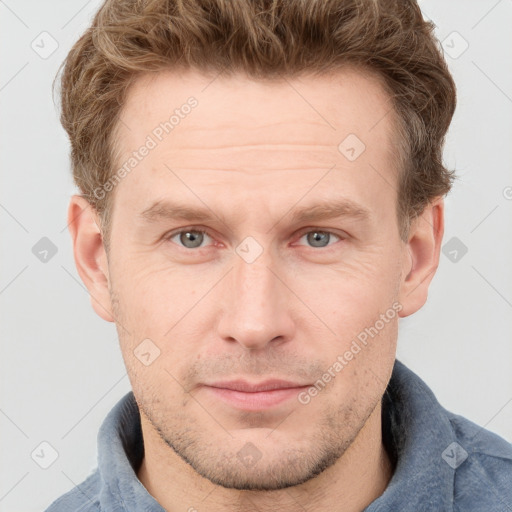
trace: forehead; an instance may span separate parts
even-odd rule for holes
[[[394,114],[389,96],[384,88],[383,81],[378,75],[367,70],[347,67],[321,75],[303,75],[299,77],[268,80],[256,80],[239,73],[229,76],[204,74],[194,70],[180,71],[166,71],[139,76],[129,89],[121,115],[120,133],[124,149],[129,149],[140,141],[136,139],[140,132],[149,133],[159,124],[169,120],[174,111],[186,104],[189,98],[194,97],[199,104],[185,122],[180,122],[173,130],[172,138],[178,145],[182,140],[208,142],[201,139],[201,130],[213,129],[227,136],[231,133],[238,139],[250,139],[251,131],[255,137],[266,131],[271,134],[272,125],[288,123],[288,131],[280,133],[283,139],[289,138],[296,142],[301,135],[307,142],[309,136],[323,135],[329,144],[335,144],[350,129],[365,142],[386,142],[386,136],[392,136],[390,126]],[[290,128],[296,122],[295,129]]]
[[[116,189],[116,193],[130,196],[132,205],[140,211],[148,207],[150,199],[160,199],[172,194],[175,187],[189,183],[200,196],[209,188],[214,194],[230,186],[244,205],[248,185],[252,194],[288,196],[292,202],[306,185],[310,187],[315,176],[320,177],[329,169],[336,169],[336,173],[330,173],[315,190],[324,195],[335,185],[340,185],[349,195],[372,203],[372,196],[387,183],[390,190],[380,192],[396,198],[396,149],[393,126],[394,112],[390,99],[378,77],[351,67],[328,74],[277,80],[255,80],[243,75],[224,76],[206,75],[196,71],[164,72],[139,77],[128,92],[117,133],[118,154],[116,162],[118,169],[145,145],[151,146],[144,157],[138,160]],[[187,178],[179,184],[179,176]]]

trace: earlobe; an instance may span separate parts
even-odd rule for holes
[[[68,208],[68,225],[72,240],[74,257],[77,270],[90,295],[91,303],[95,311],[100,317],[109,322],[114,322],[110,297],[107,258],[105,250],[97,212],[83,196],[73,195]]]
[[[442,198],[438,198],[426,207],[422,213],[412,222],[407,245],[404,249],[408,253],[404,258],[403,278],[400,289],[400,301],[403,307],[400,313],[400,317],[406,317],[418,311],[426,302],[430,283],[438,267],[442,240],[444,232],[444,203]]]

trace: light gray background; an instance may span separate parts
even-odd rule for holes
[[[41,511],[55,498],[82,481],[96,465],[96,437],[99,426],[111,407],[130,389],[118,346],[115,327],[96,316],[76,271],[66,224],[68,197],[75,191],[69,170],[68,143],[51,96],[51,84],[58,67],[99,6],[99,1],[65,0],[47,2],[0,0],[2,66],[0,79],[2,183],[0,201],[0,219],[2,230],[2,263],[0,269],[0,295],[2,319],[0,432],[1,436],[0,511]],[[447,60],[458,87],[458,108],[448,136],[445,154],[446,164],[457,169],[460,180],[446,201],[446,227],[444,243],[455,237],[469,250],[455,262],[443,254],[426,306],[417,314],[401,321],[398,357],[428,382],[444,407],[465,416],[512,441],[512,171],[512,31],[512,0],[424,0],[420,4],[425,14],[437,24],[436,32],[449,54]],[[44,264],[31,251],[40,238],[47,237],[59,248],[57,254]],[[39,444],[46,440],[59,454],[48,470],[38,465],[51,462],[52,450]],[[43,59],[35,50],[50,52],[52,43],[45,31],[59,43],[57,51]]]

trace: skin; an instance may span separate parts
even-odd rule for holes
[[[429,285],[438,265],[443,228],[443,200],[437,197],[412,224],[406,241],[400,238],[396,213],[397,181],[390,100],[376,77],[348,68],[320,77],[307,76],[275,82],[253,81],[241,75],[214,79],[194,71],[140,77],[129,92],[118,133],[120,164],[141,145],[154,128],[193,95],[199,103],[114,189],[110,253],[105,253],[99,217],[84,198],[73,195],[68,212],[77,270],[89,290],[94,311],[108,322],[116,322],[122,353],[141,415],[146,454],[137,475],[151,494],[169,511],[335,510],[360,511],[382,494],[393,473],[381,437],[381,398],[389,381],[395,357],[399,318],[415,313],[426,301]],[[313,385],[351,345],[356,336],[377,321],[394,303],[400,310],[306,405],[294,398],[272,408],[256,412],[243,411],[219,400],[201,384],[244,377],[253,384],[269,378],[280,378]],[[291,218],[296,209],[336,199],[350,200],[369,213],[366,219],[345,216],[297,223]],[[161,200],[178,200],[189,207],[209,207],[211,220],[142,219],[141,213]],[[357,160],[349,161],[337,147],[352,132],[367,146]],[[161,353],[148,367],[133,354],[139,344],[148,337]],[[263,252],[250,264],[235,251],[247,236],[256,240]],[[204,229],[197,248],[176,230]],[[250,466],[236,454],[246,446],[258,461]],[[320,232],[320,243],[315,245],[314,232]]]

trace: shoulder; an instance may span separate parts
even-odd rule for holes
[[[454,501],[456,505],[455,510],[463,511],[484,510],[492,510],[498,512],[504,512],[512,510],[512,444],[499,436],[461,416],[447,412],[449,420],[457,440],[443,452],[443,458],[455,469],[454,488]]]
[[[97,512],[101,511],[99,496],[100,484],[98,471],[97,470],[84,481],[56,500],[47,508],[45,512]]]

